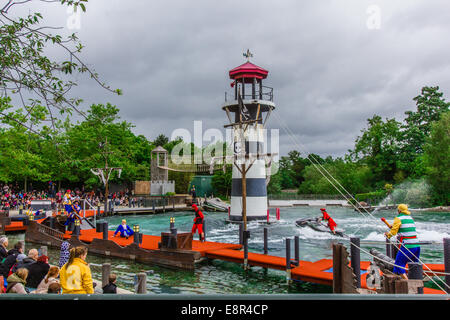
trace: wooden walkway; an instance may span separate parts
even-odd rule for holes
[[[213,242],[205,242],[203,243],[194,239],[192,242],[192,250],[199,252],[202,256],[206,256],[206,253],[210,251],[222,250],[227,249],[231,251],[235,251],[236,249],[240,249],[242,246],[238,244],[234,244]],[[141,248],[149,250],[158,250],[158,244],[161,240],[161,236],[147,235],[143,234],[142,239],[142,243],[140,246]],[[86,230],[81,230],[79,240],[86,243],[91,243],[95,238],[99,239],[103,239],[103,233],[97,232],[96,233],[96,229],[90,229]],[[119,245],[123,247],[130,245],[134,240],[132,236],[127,239],[119,236],[113,237],[114,231],[109,230],[108,233],[108,240],[111,240]],[[65,239],[70,239],[71,235],[71,232],[66,232],[64,236]]]
[[[291,268],[291,278],[295,280],[333,286],[333,259],[322,259],[315,262],[305,261],[300,261],[299,266]],[[286,271],[286,258],[274,256],[248,252],[248,265]],[[244,255],[243,251],[225,249],[220,250],[206,251],[206,257],[213,259],[218,259],[242,264],[244,260]],[[361,287],[367,289],[366,279],[367,271],[370,265],[370,261],[361,261],[360,267],[361,269]],[[433,273],[441,273],[445,272],[443,264],[426,264],[433,272],[426,271],[429,269],[424,268],[424,273],[430,275]],[[446,294],[440,290],[437,290],[429,288],[424,288],[424,293],[429,294]]]

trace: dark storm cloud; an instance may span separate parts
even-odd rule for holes
[[[86,47],[82,56],[112,88],[122,88],[125,95],[117,97],[101,89],[88,79],[80,77],[76,94],[85,99],[85,109],[91,103],[114,103],[120,108],[122,118],[135,124],[135,132],[153,140],[160,132],[169,136],[176,128],[185,128],[193,132],[193,120],[204,120],[203,128],[222,128],[227,119],[221,108],[225,91],[232,92],[227,71],[245,62],[242,54],[248,47],[255,54],[251,61],[269,70],[269,76],[265,84],[274,87],[274,100],[277,107],[268,127],[280,129],[280,153],[284,154],[299,147],[281,126],[280,117],[306,151],[323,155],[342,156],[352,147],[361,130],[366,127],[367,119],[377,114],[384,118],[403,119],[405,111],[415,109],[412,99],[424,85],[439,85],[448,98],[450,74],[448,34],[450,27],[446,14],[450,6],[446,1],[313,1],[126,1],[97,0],[88,2],[87,13],[81,14],[81,29],[75,30]],[[380,9],[380,29],[369,29],[366,24],[370,16],[367,10],[372,4]],[[59,25],[65,25],[68,15],[65,9],[50,9],[43,14]]]

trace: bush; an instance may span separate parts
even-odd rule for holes
[[[372,192],[357,194],[355,195],[355,199],[359,202],[363,201],[369,204],[374,205],[372,204],[377,204],[380,202],[387,196],[388,192],[385,190],[380,190]]]

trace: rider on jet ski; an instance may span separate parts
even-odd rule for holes
[[[336,234],[335,230],[337,226],[336,222],[330,217],[328,213],[327,213],[325,208],[321,208],[320,210],[322,211],[323,216],[318,218],[318,222],[323,221],[321,220],[325,220],[328,222],[328,226],[333,233],[334,234]]]

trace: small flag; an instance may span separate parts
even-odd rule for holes
[[[239,92],[238,94],[238,102],[240,109],[240,111],[245,120],[248,120],[250,118],[250,114],[247,108],[243,102],[241,96]]]

